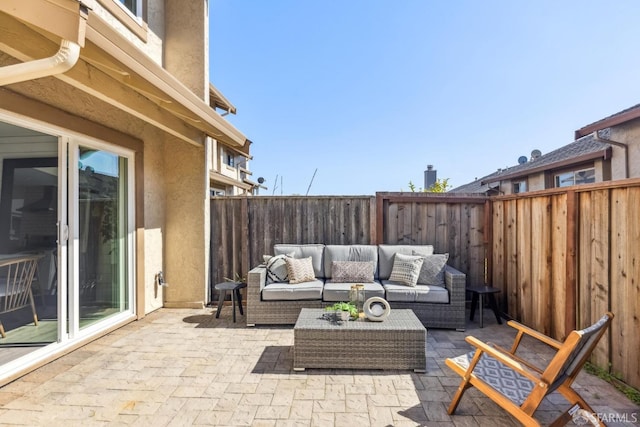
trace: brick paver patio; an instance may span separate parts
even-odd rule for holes
[[[444,357],[462,354],[469,349],[463,338],[469,334],[504,345],[510,344],[514,334],[509,326],[496,324],[491,312],[485,312],[485,327],[480,329],[477,322],[469,322],[467,332],[428,330],[427,371],[424,375],[406,371],[309,370],[295,373],[292,368],[293,327],[245,327],[242,316],[233,324],[229,308],[224,309],[220,319],[215,319],[215,310],[207,308],[200,310],[161,309],[82,348],[0,389],[0,425],[56,426],[189,426],[193,425],[268,426],[512,426],[519,425],[500,408],[472,388],[465,395],[455,416],[447,416],[446,409],[460,379],[444,365]],[[640,417],[640,409],[606,382],[583,372],[577,379],[581,394],[598,412]],[[552,420],[566,406],[563,397],[551,395],[537,414],[541,421]],[[530,354],[545,360],[549,354],[547,349],[527,341],[524,346]],[[615,422],[608,425],[633,425],[625,422]]]

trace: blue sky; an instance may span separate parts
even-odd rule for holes
[[[640,24],[640,2],[634,0],[600,1],[537,1],[324,0],[210,0],[210,54],[212,83],[238,108],[237,114],[225,117],[254,142],[251,149],[253,178],[264,177],[269,188],[260,194],[306,194],[316,169],[309,195],[372,195],[379,191],[409,191],[409,181],[422,188],[424,171],[429,163],[455,187],[516,163],[519,157],[539,148],[543,154],[571,142],[576,129],[640,103]]]

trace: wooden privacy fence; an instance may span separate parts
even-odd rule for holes
[[[640,367],[638,355],[640,350],[640,179],[603,183],[492,198],[491,269],[492,283],[503,291],[500,295],[503,309],[512,317],[540,331],[562,340],[571,329],[584,327],[594,322],[606,311],[612,311],[615,317],[611,328],[594,353],[593,362],[619,376],[629,385],[640,389]]]
[[[449,264],[466,273],[470,283],[484,283],[485,267],[485,249],[484,234],[486,197],[455,197],[425,193],[379,193],[374,197],[361,196],[345,197],[259,197],[222,197],[213,199],[211,203],[211,279],[215,283],[238,274],[244,275],[252,268],[261,263],[263,254],[271,254],[275,243],[373,244],[381,243],[396,244],[432,244],[436,253],[450,253]]]

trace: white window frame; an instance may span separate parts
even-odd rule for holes
[[[580,169],[572,170],[568,170],[560,172],[554,174],[554,188],[559,188],[571,186],[576,185],[580,185],[587,184],[589,183],[576,183],[576,175],[581,172],[588,171],[593,171],[594,175],[594,183],[595,181],[595,167],[589,167]],[[560,176],[565,175],[569,175],[567,174],[571,174],[573,178],[573,183],[569,185],[560,185]]]
[[[120,0],[115,0],[113,1],[126,12],[128,13],[137,20],[141,19],[142,15],[142,0],[132,0],[135,1],[135,8],[136,10],[134,11],[130,9]]]

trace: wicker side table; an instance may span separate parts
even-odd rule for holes
[[[294,370],[303,370],[308,368],[369,369],[412,369],[417,372],[426,372],[426,329],[411,310],[392,310],[388,318],[382,322],[373,322],[363,319],[338,323],[324,318],[325,311],[321,309],[311,309],[303,308],[294,327]]]

